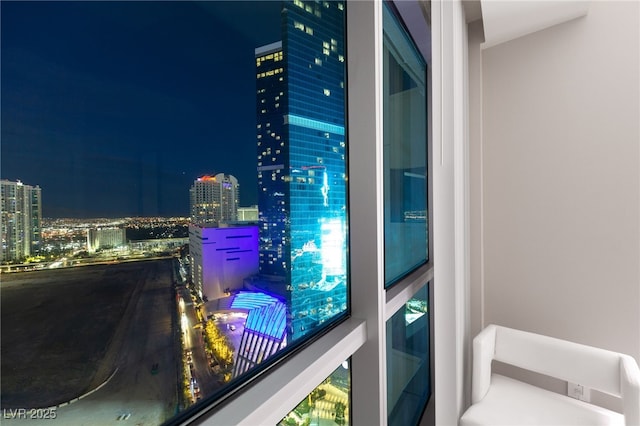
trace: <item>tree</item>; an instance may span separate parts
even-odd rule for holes
[[[228,369],[233,365],[233,354],[234,350],[233,346],[226,335],[225,336],[212,320],[207,320],[205,327],[205,336],[208,348],[213,354],[217,361]]]

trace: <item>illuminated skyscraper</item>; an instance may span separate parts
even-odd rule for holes
[[[237,221],[237,212],[239,200],[239,185],[237,179],[233,176],[220,173],[214,176],[210,176],[206,175],[198,178],[194,183],[190,189],[190,202],[191,222],[198,225],[211,224],[217,224],[221,222],[233,221]]]
[[[344,84],[345,79],[343,26],[344,10],[342,3],[330,2],[295,1],[284,3],[282,14],[282,40],[256,49],[257,134],[260,240],[260,272],[262,276],[281,277],[289,311],[288,335],[294,340],[346,310],[347,297],[346,284],[346,150],[344,124],[345,107]]]
[[[88,252],[94,252],[101,249],[110,249],[122,247],[126,245],[126,230],[123,228],[99,228],[95,229],[88,229],[87,234],[87,248]]]
[[[1,211],[1,238],[0,257],[2,261],[8,261],[21,260],[36,252],[41,244],[41,231],[42,215],[41,190],[39,186],[26,185],[19,181],[14,182],[3,179],[0,183]]]

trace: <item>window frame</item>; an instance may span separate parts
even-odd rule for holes
[[[426,137],[425,141],[426,145],[426,193],[427,217],[426,221],[427,241],[427,250],[425,260],[388,281],[384,281],[383,286],[388,291],[392,290],[396,285],[400,284],[400,287],[405,287],[401,284],[407,280],[411,281],[412,274],[416,271],[421,271],[433,268],[433,242],[432,233],[433,227],[433,180],[431,163],[433,163],[432,154],[433,153],[432,146],[433,135],[432,128],[432,59],[429,52],[425,52],[425,47],[418,44],[415,37],[414,32],[419,31],[425,31],[429,32],[429,28],[416,28],[416,24],[411,30],[403,18],[408,12],[406,6],[409,2],[402,2],[398,5],[392,0],[383,0],[383,4],[388,6],[397,21],[398,25],[402,28],[425,64],[425,81]],[[404,3],[404,13],[400,8]],[[424,25],[429,25],[425,17]],[[385,31],[382,25],[381,31]],[[400,304],[404,305],[406,301]]]

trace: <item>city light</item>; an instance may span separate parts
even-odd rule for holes
[[[189,321],[185,313],[182,313],[181,316],[181,325],[183,332],[187,332],[189,328]]]
[[[334,219],[325,219],[321,225],[321,249],[323,272],[323,277],[341,277],[346,274],[345,227],[343,218],[338,218]]]

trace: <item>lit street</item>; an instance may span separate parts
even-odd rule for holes
[[[192,362],[188,363],[194,367],[186,374],[194,377],[198,385],[203,398],[212,394],[222,386],[217,381],[216,375],[212,371],[210,367],[206,356],[201,324],[198,320],[196,312],[195,306],[191,300],[189,292],[185,287],[180,287],[179,294],[184,302],[184,316],[186,323],[182,329],[185,345],[185,350],[190,350]]]

